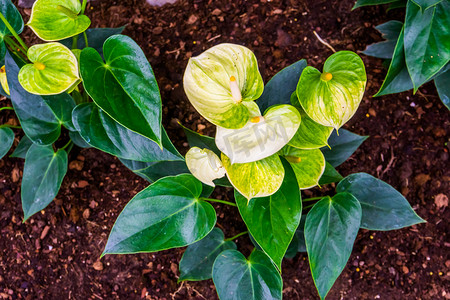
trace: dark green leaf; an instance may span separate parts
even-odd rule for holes
[[[205,148],[210,150],[220,157],[221,153],[219,149],[217,147],[214,138],[208,136],[202,135],[180,124],[184,131],[188,140],[189,146],[192,147],[197,147],[203,149]]]
[[[117,28],[95,28],[87,29],[86,32],[87,37],[89,46],[93,48],[98,51],[102,57],[103,55],[103,45],[106,40],[110,37],[114,35],[121,34],[125,27],[125,26]],[[80,35],[77,41],[77,49],[84,49],[86,46],[85,39]],[[68,38],[59,42],[61,43],[70,49],[72,48],[73,42],[73,38]]]
[[[402,29],[399,36],[386,77],[379,91],[373,96],[375,97],[389,94],[398,93],[412,89],[413,85],[410,75],[406,66],[405,56],[404,41],[404,30]]]
[[[5,60],[6,66],[6,72],[11,94],[11,100],[17,116],[25,133],[34,143],[42,145],[49,145],[56,141],[60,135],[61,130],[61,126],[67,118],[66,110],[59,110],[58,113],[64,113],[61,115],[57,115],[48,104],[55,101],[54,109],[61,108],[57,103],[66,103],[70,102],[67,97],[71,98],[66,94],[42,97],[42,96],[31,94],[24,90],[18,81],[19,67],[8,52]]]
[[[73,121],[76,129],[87,143],[94,147],[106,152],[124,159],[142,161],[146,162],[183,160],[183,158],[174,147],[163,128],[162,137],[163,150],[153,141],[124,127],[114,120],[100,109],[93,103],[85,103],[77,106],[73,112]]]
[[[124,254],[129,253],[152,252],[190,245],[202,239],[213,229],[216,222],[216,214],[214,208],[208,203],[199,199],[202,192],[202,183],[189,174],[184,174],[173,177],[166,177],[159,180],[140,192],[128,203],[115,222],[102,255],[109,254]]]
[[[360,202],[362,209],[362,213],[361,228],[372,230],[381,230],[385,231],[398,229],[420,223],[426,222],[417,215],[403,196],[390,185],[366,173],[356,173],[348,176],[341,181],[336,188],[337,192],[346,192],[350,193]]]
[[[89,148],[92,146],[85,142],[85,141],[81,136],[78,131],[69,131],[69,136],[73,143],[77,146],[81,148]]]
[[[221,300],[235,300],[239,299],[246,300],[269,300],[282,299],[282,280],[281,276],[269,258],[261,251],[255,249],[247,260],[238,250],[226,250],[219,255],[215,261],[213,267],[213,279],[218,295]]]
[[[119,159],[125,166],[138,175],[151,183],[161,178],[168,176],[173,176],[184,173],[188,174],[190,173],[185,162],[183,161],[168,161],[150,162],[146,162],[134,161],[123,159]]]
[[[1,127],[0,130],[0,159],[2,159],[8,152],[12,146],[13,144],[15,135],[11,128],[7,127]]]
[[[67,152],[63,150],[58,150],[55,154],[51,145],[45,146],[41,146],[33,144],[27,152],[25,162],[21,190],[22,206],[24,213],[24,221],[34,214],[45,208],[56,197],[64,177],[67,171],[68,163]]]
[[[450,29],[449,25],[450,15],[450,1],[445,1],[441,2],[423,11],[420,6],[409,0],[407,5],[404,32],[404,41],[406,64],[416,92],[419,87],[430,79],[450,61]]]
[[[412,0],[414,3],[420,6],[422,10],[426,10],[426,9],[439,3],[443,1],[444,0]]]
[[[398,0],[358,0],[354,6],[353,6],[352,10],[353,10],[360,7],[374,5],[378,5],[391,3],[396,1]]]
[[[0,0],[0,11],[15,31],[19,34],[21,33],[24,27],[24,23],[21,15],[13,3],[9,0]],[[4,59],[6,52],[6,46],[4,42],[4,36],[12,36],[11,32],[6,26],[4,22],[0,20],[0,59]]]
[[[223,231],[216,227],[203,239],[189,246],[188,246],[181,259],[179,264],[180,276],[178,281],[195,281],[204,280],[212,278],[212,269],[214,261],[221,252],[225,250],[237,248],[235,243],[231,241],[225,241]]]
[[[299,224],[302,208],[300,192],[294,172],[287,162],[283,158],[282,162],[285,169],[285,175],[284,180],[279,190],[271,196],[259,198],[254,198],[249,201],[235,190],[235,199],[240,213],[251,234],[255,240],[280,269],[282,260],[297,228]]]
[[[323,185],[332,183],[337,182],[338,182],[343,179],[343,178],[332,165],[328,162],[326,162],[325,170],[321,177],[319,181],[319,185]]]
[[[407,3],[407,0],[400,0],[390,3],[388,9],[385,11],[388,12],[391,10],[399,8],[405,8]]]
[[[50,108],[52,110],[60,125],[62,125],[69,130],[74,131],[76,130],[72,122],[72,112],[75,107],[75,103],[73,99],[68,93],[63,93],[56,96],[43,96],[44,101]]]
[[[34,144],[32,142],[25,134],[21,139],[18,145],[14,151],[10,156],[10,157],[21,158],[25,159],[26,155],[26,154],[31,146]]]
[[[260,98],[256,101],[262,113],[271,106],[277,104],[290,104],[290,97],[293,92],[295,92],[300,76],[303,70],[307,65],[306,59],[302,59],[278,72],[266,85],[264,88],[264,91]]]
[[[115,35],[106,40],[103,47],[106,63],[94,48],[86,48],[82,51],[80,59],[80,70],[85,89],[99,107],[120,124],[152,140],[161,145],[161,102],[159,90],[153,71],[143,52],[131,38],[121,35]]]
[[[306,252],[306,247],[304,235],[304,230],[306,218],[306,215],[302,215],[300,222],[300,224],[296,231],[285,256],[287,258],[292,258],[299,252]]]
[[[403,22],[392,20],[375,27],[382,35],[385,40],[384,41],[369,45],[362,53],[367,55],[385,59],[392,59],[396,44],[403,26]]]
[[[344,268],[350,256],[353,246],[361,221],[361,207],[357,199],[348,193],[339,193],[332,198],[328,196],[316,203],[308,214],[306,219],[304,233],[311,271],[317,289],[321,298],[324,299],[338,277]]]
[[[441,74],[434,79],[434,82],[438,92],[440,98],[444,105],[450,110],[450,70],[447,70],[447,71]]]
[[[332,148],[325,147],[321,149],[326,159],[333,167],[337,167],[348,159],[369,136],[360,136],[344,129],[339,129],[339,135],[337,135],[336,131],[333,132],[328,141],[329,145]]]

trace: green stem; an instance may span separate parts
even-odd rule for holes
[[[302,199],[302,202],[307,202],[319,200],[325,197],[323,196],[319,196],[321,197],[311,197],[313,198]]]
[[[225,239],[224,241],[232,241],[239,237],[243,235],[248,234],[248,231],[243,231],[245,232],[242,232],[230,238]]]
[[[73,37],[72,50],[74,49],[78,49],[78,34],[74,36]]]
[[[26,54],[28,52],[28,48],[26,44],[24,42],[19,36],[17,33],[4,16],[0,11],[0,18],[4,23],[5,25],[11,33],[16,39],[18,41],[25,51]]]
[[[5,127],[16,129],[22,129],[22,127],[20,126],[11,125],[7,124],[4,124],[0,126],[0,128],[7,128]]]
[[[2,107],[1,109],[0,107],[0,111],[7,110],[14,110],[14,108],[12,107]]]
[[[203,198],[200,198],[200,200],[212,202],[215,202],[224,204],[236,207],[238,206],[234,203],[227,201],[215,199],[205,198],[201,197]]]
[[[85,12],[87,4],[87,0],[83,0],[82,5],[81,12],[81,14],[82,16]]]
[[[68,146],[72,144],[72,140],[69,140],[68,143],[58,150],[63,150],[67,148]]]
[[[302,210],[305,210],[314,206],[316,203],[309,205],[303,207]]]
[[[8,37],[6,37],[5,36],[4,41],[11,49],[13,53],[23,60],[26,61],[28,60],[26,53],[21,46],[17,44],[14,40]]]
[[[89,47],[87,35],[85,30],[83,33],[83,34],[85,42],[85,47]]]

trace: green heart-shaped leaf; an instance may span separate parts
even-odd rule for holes
[[[11,0],[0,0],[0,11],[4,17],[15,31],[19,34],[23,31],[24,23],[22,17],[20,13],[12,2]],[[7,36],[11,36],[12,34],[3,21],[0,21],[0,60],[4,59],[6,52],[6,46],[3,39]]]
[[[420,6],[422,10],[425,10],[432,6],[433,6],[443,1],[444,0],[411,0],[415,3]]]
[[[392,20],[375,27],[381,34],[385,41],[380,42],[369,45],[362,53],[366,55],[372,56],[385,59],[392,59],[396,44],[403,27],[403,22]]]
[[[357,0],[357,1],[353,7],[352,10],[353,10],[360,7],[374,5],[378,5],[390,3],[398,1],[396,0]]]
[[[443,104],[450,110],[450,70],[446,70],[448,71],[444,72],[435,78],[434,81],[437,90],[440,98]]]
[[[339,193],[332,198],[328,196],[316,203],[310,211],[307,216],[305,224],[304,233],[310,267],[315,284],[321,298],[323,300],[344,268],[350,256],[353,246],[361,221],[361,207],[357,199],[348,193]]]
[[[139,193],[128,203],[115,222],[102,255],[109,254],[121,254],[159,251],[174,248],[186,246],[202,239],[213,229],[216,222],[216,214],[213,207],[208,203],[199,199],[202,192],[202,183],[189,174],[183,174],[173,177],[166,177],[157,181]]]
[[[186,157],[186,163],[191,173],[199,180],[203,183],[213,187],[215,187],[213,180],[224,177],[226,172],[219,157],[212,151],[208,149],[201,149],[197,147],[193,147],[187,152]]]
[[[343,178],[332,165],[328,162],[326,162],[325,169],[319,181],[319,185],[323,185],[337,182],[341,181]]]
[[[218,295],[221,300],[235,300],[239,299],[252,300],[282,300],[282,279],[280,274],[269,258],[261,251],[255,249],[247,260],[238,250],[226,250],[221,253],[214,262],[213,269],[213,279]]]
[[[67,152],[63,150],[59,150],[55,153],[51,145],[45,146],[40,146],[33,144],[28,151],[26,156],[21,189],[22,206],[24,213],[24,221],[34,214],[45,208],[49,204],[53,201],[59,190],[63,179],[67,171],[68,161]]]
[[[294,258],[295,256],[298,252],[306,252],[306,246],[304,236],[304,228],[306,219],[306,215],[302,215],[301,218],[300,223],[289,246],[285,256],[287,258]]]
[[[136,161],[123,159],[119,158],[120,161],[128,168],[136,174],[151,183],[168,176],[175,176],[181,174],[188,174],[190,173],[185,162],[186,161],[166,161],[146,162]]]
[[[40,95],[54,95],[59,94],[71,88],[80,81],[78,74],[78,62],[74,54],[66,47],[59,43],[46,43],[30,47],[27,54],[32,64],[27,64],[21,68],[18,76],[20,83],[24,89],[30,93]]]
[[[398,229],[425,222],[425,221],[416,214],[406,199],[396,190],[388,184],[366,173],[356,173],[348,176],[341,181],[336,188],[336,192],[347,192],[353,195],[361,204],[362,212],[361,228],[372,230],[380,230],[385,231]]]
[[[215,139],[211,137],[203,135],[200,134],[180,124],[180,125],[183,129],[188,141],[190,147],[196,147],[209,149],[219,156],[221,153],[219,149],[217,147],[215,143]]]
[[[360,57],[352,51],[340,51],[330,56],[326,61],[323,68],[323,73],[312,67],[308,66],[303,71],[297,86],[297,95],[300,103],[306,113],[311,119],[320,124],[338,129],[350,119],[356,111],[362,99],[367,79],[364,64]]]
[[[307,189],[315,186],[319,184],[319,180],[324,172],[325,168],[325,157],[319,149],[305,150],[294,148],[295,147],[286,146],[278,153],[281,155],[289,162],[294,171],[297,181],[298,185],[300,189]]]
[[[284,180],[279,190],[271,196],[259,198],[253,198],[249,201],[235,190],[235,199],[240,213],[251,235],[263,250],[274,262],[281,271],[281,263],[300,221],[302,206],[300,192],[293,170],[289,166],[284,160],[283,164],[286,172]]]
[[[85,31],[90,26],[91,22],[89,18],[85,15],[79,15],[82,8],[79,0],[37,0],[33,6],[30,19],[27,24],[34,32],[38,37],[45,41],[56,41],[77,35]]]
[[[255,55],[247,48],[239,45],[229,44],[220,44],[209,49],[196,57],[190,58],[188,65],[185,72],[183,81],[186,94],[191,103],[202,116],[212,123],[218,126],[235,129],[243,127],[247,122],[249,118],[249,114],[246,104],[259,98],[263,92],[264,86],[263,81],[258,69],[258,64]]]
[[[406,64],[416,92],[419,87],[430,79],[450,61],[450,32],[449,28],[450,12],[450,1],[445,1],[441,2],[423,11],[420,6],[411,1],[408,1],[405,20],[404,35],[404,41]]]
[[[235,243],[231,241],[225,241],[223,231],[216,227],[203,239],[193,244],[188,246],[181,259],[179,264],[180,276],[178,281],[198,281],[212,278],[212,273],[213,263],[220,253],[226,250],[237,248]]]
[[[2,159],[8,152],[13,144],[15,135],[11,128],[5,127],[0,127],[0,159]]]
[[[227,177],[235,189],[249,200],[256,197],[264,197],[272,195],[281,187],[285,173],[282,163],[278,155],[276,154],[255,162],[239,164],[239,163],[232,164],[229,158],[224,154],[222,154],[221,159],[227,173]]]
[[[11,157],[20,158],[25,159],[26,155],[26,154],[31,146],[33,145],[33,143],[25,134],[21,139],[18,145],[14,151],[10,156]]]
[[[80,62],[80,70],[85,88],[96,104],[112,118],[122,125],[154,141],[161,146],[161,100],[158,86],[152,69],[143,52],[131,38],[121,35],[116,35],[107,39],[103,46],[105,62],[97,51],[92,48],[87,48],[82,51]]]
[[[168,137],[166,132],[163,129],[162,142],[164,148],[162,149],[153,141],[139,134],[132,131],[121,125],[96,106],[94,103],[85,103],[77,106],[73,111],[73,121],[76,129],[87,143],[94,147],[111,154],[125,159],[149,162],[159,161],[184,160],[175,148]]]
[[[222,152],[230,158],[232,164],[237,163],[247,163],[260,160],[270,156],[277,152],[290,141],[299,128],[301,120],[300,115],[296,108],[290,105],[279,105],[269,108],[263,117],[259,116],[253,116],[247,124],[242,129],[228,129],[217,126],[216,139],[216,145]]]
[[[337,167],[348,159],[359,147],[369,136],[360,136],[344,129],[339,130],[339,135],[334,131],[328,140],[329,144],[329,148],[325,147],[321,149],[325,157],[326,161],[330,163],[333,167]]]
[[[64,125],[71,129],[71,112],[75,104],[73,100],[67,93],[51,96],[42,96],[31,94],[24,89],[18,81],[19,67],[8,52],[5,59],[8,82],[10,83],[11,99],[16,114],[26,135],[35,143],[41,145],[49,145],[56,141],[60,135],[61,131],[61,126]]]
[[[292,105],[296,107],[300,114],[301,118],[301,122],[299,127],[297,131],[288,144],[293,147],[301,149],[315,149],[323,147],[328,145],[328,140],[334,128],[330,127],[324,126],[313,121],[305,112],[298,101],[295,91],[291,96],[291,101]]]

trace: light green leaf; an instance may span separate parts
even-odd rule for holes
[[[425,222],[424,220],[417,215],[408,202],[398,191],[388,184],[366,173],[356,173],[348,176],[341,181],[336,188],[336,192],[347,192],[353,195],[361,204],[362,212],[361,228],[372,230],[380,230],[385,231],[398,229]]]
[[[5,127],[0,127],[0,159],[2,159],[8,152],[13,144],[15,135],[11,128]]]
[[[23,31],[24,23],[22,17],[20,13],[12,2],[11,0],[0,0],[0,11],[5,18],[10,24],[13,29],[19,34]],[[4,42],[4,37],[12,35],[9,29],[8,29],[3,21],[0,21],[0,60],[4,59],[6,52],[6,46]]]
[[[282,279],[280,274],[269,258],[261,251],[255,249],[247,260],[238,250],[226,250],[219,255],[215,261],[213,267],[213,279],[218,295],[221,300],[282,300]]]
[[[292,105],[296,107],[300,114],[301,118],[301,122],[299,127],[297,131],[288,144],[293,147],[301,149],[316,149],[328,145],[328,140],[334,128],[330,127],[324,126],[313,121],[305,112],[298,101],[297,95],[295,91],[291,96],[291,101]]]
[[[279,190],[271,196],[258,198],[253,198],[249,201],[243,196],[236,191],[234,193],[237,206],[242,217],[251,235],[264,252],[271,258],[280,271],[281,269],[281,263],[284,256],[297,228],[299,225],[302,207],[300,191],[296,181],[295,174],[286,161],[282,161],[286,172],[284,180]]]
[[[188,246],[181,259],[179,264],[180,276],[178,281],[196,281],[210,279],[212,278],[212,273],[213,263],[220,253],[226,250],[237,248],[235,243],[231,241],[225,241],[223,231],[216,227],[203,239],[193,244]]]
[[[106,40],[103,47],[105,62],[98,52],[92,48],[85,48],[82,52],[80,62],[80,70],[84,86],[89,95],[93,98],[94,102],[113,119],[125,127],[142,135],[154,141],[161,146],[161,119],[162,115],[161,100],[158,86],[152,69],[143,52],[131,38],[121,35],[114,35]]]
[[[297,181],[298,185],[300,189],[307,189],[315,186],[319,184],[319,180],[324,172],[325,168],[325,157],[319,149],[305,150],[294,148],[295,147],[286,146],[278,153],[281,155],[289,162],[294,171]]]
[[[344,268],[350,256],[353,246],[361,221],[361,207],[357,199],[348,193],[340,193],[331,198],[327,196],[314,205],[307,216],[305,224],[304,233],[308,256],[312,275],[317,289],[321,298],[323,300]]]
[[[214,187],[215,185],[213,180],[224,177],[226,172],[219,157],[212,151],[208,149],[201,149],[197,147],[193,147],[186,153],[186,163],[191,173],[199,180],[205,184]]]
[[[270,196],[276,192],[281,186],[285,175],[285,171],[278,155],[276,154],[255,162],[239,164],[239,163],[232,164],[229,158],[224,154],[222,154],[222,163],[226,170],[228,179],[237,191],[249,200],[253,198]]]
[[[45,146],[40,146],[33,144],[27,152],[25,162],[21,190],[22,206],[24,213],[24,221],[34,214],[45,208],[49,204],[53,201],[59,190],[63,179],[67,171],[68,161],[67,152],[63,150],[58,150],[55,154],[51,145]]]
[[[297,95],[300,103],[306,113],[311,119],[320,124],[338,129],[350,119],[356,111],[362,99],[366,84],[367,79],[364,65],[360,57],[352,51],[340,51],[330,56],[326,61],[323,68],[323,73],[316,69],[309,66],[304,69],[300,78],[297,88]]]
[[[27,54],[32,64],[27,64],[20,69],[19,76],[19,81],[23,88],[30,93],[41,95],[54,95],[62,93],[72,87],[81,80],[78,75],[78,63],[74,54],[66,47],[59,43],[46,43],[30,47]]]
[[[414,92],[443,68],[450,60],[450,30],[449,26],[450,14],[450,1],[445,1],[441,2],[423,11],[420,6],[411,1],[408,1],[406,12],[404,32],[404,41],[406,64],[414,86]]]
[[[213,207],[206,202],[199,199],[202,192],[202,183],[189,174],[182,174],[174,177],[166,177],[157,181],[139,193],[128,203],[115,222],[102,255],[109,254],[126,254],[157,251],[186,246],[202,239],[213,229],[216,222],[216,214]]]
[[[79,15],[81,11],[81,4],[79,0],[37,0],[33,6],[30,19],[27,24],[34,32],[38,37],[45,41],[58,41],[82,33],[90,26],[91,22],[89,18],[85,15]]]
[[[245,103],[258,99],[263,92],[264,86],[263,81],[258,69],[258,64],[255,55],[247,48],[239,45],[231,44],[220,44],[209,49],[198,56],[190,59],[184,75],[184,89],[190,102],[202,116],[215,125],[227,128],[237,129],[243,127],[247,122],[249,118],[249,113]]]
[[[247,163],[260,160],[270,156],[277,152],[290,141],[299,128],[301,120],[300,115],[297,109],[290,105],[277,105],[268,109],[264,116],[253,116],[244,127],[240,129],[228,129],[217,126],[216,139],[216,145],[222,152],[230,158],[232,164],[237,163]]]

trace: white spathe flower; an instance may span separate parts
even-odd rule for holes
[[[226,173],[225,169],[219,157],[212,151],[208,149],[201,149],[197,147],[193,147],[187,152],[186,157],[186,163],[189,170],[197,179],[206,184],[213,187],[215,186],[213,180],[224,177]]]

